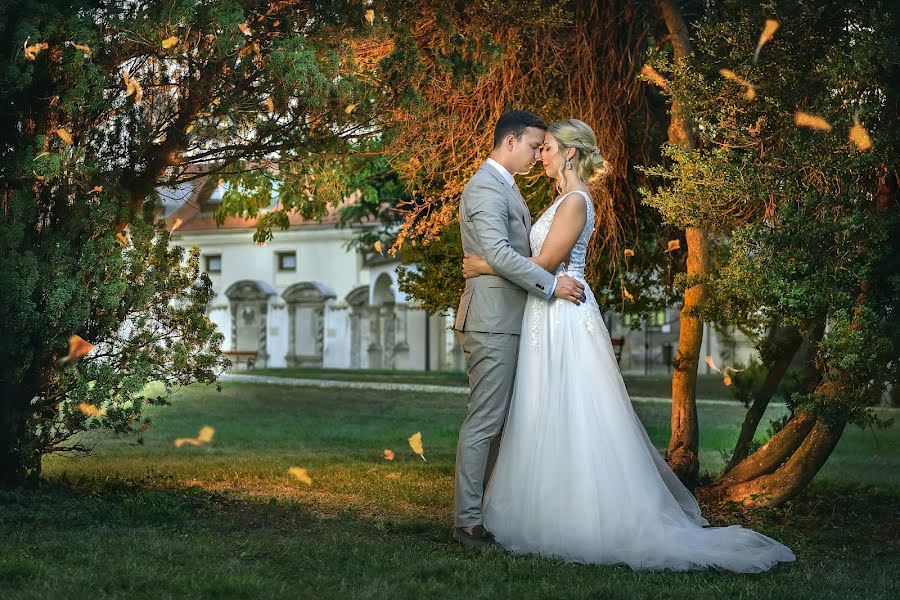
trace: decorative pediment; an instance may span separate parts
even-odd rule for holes
[[[288,304],[298,303],[311,304],[322,303],[328,299],[332,299],[336,298],[336,294],[329,288],[323,284],[318,282],[300,282],[289,287],[282,293],[282,297]]]
[[[242,280],[233,284],[226,290],[225,294],[228,299],[232,301],[263,301],[276,294],[276,292],[270,285],[265,282],[257,280]]]

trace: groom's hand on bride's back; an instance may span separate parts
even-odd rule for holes
[[[577,305],[585,301],[586,297],[584,291],[584,284],[577,280],[568,276],[561,276],[557,278],[556,286],[554,290],[554,297],[575,303]]]

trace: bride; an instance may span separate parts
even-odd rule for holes
[[[701,515],[698,504],[655,449],[631,405],[599,307],[589,287],[585,284],[586,301],[580,304],[530,297],[524,313],[515,387],[496,465],[485,495],[484,524],[502,546],[514,552],[550,555],[577,562],[627,565],[635,569],[663,569],[682,570],[710,567],[739,572],[758,572],[795,558],[789,549],[773,539],[739,526],[712,528]],[[587,246],[594,229],[594,208],[586,185],[603,164],[592,129],[582,121],[571,119],[553,123],[546,132],[541,157],[546,174],[555,179],[560,194],[532,227],[530,240],[534,262],[549,272],[583,281]],[[489,264],[476,255],[466,255],[463,271],[466,278],[494,273]]]

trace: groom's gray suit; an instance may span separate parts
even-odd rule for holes
[[[499,276],[481,276],[468,279],[456,314],[455,329],[460,332],[470,386],[467,416],[460,431],[456,460],[455,527],[467,527],[481,524],[484,489],[493,468],[513,389],[522,319],[528,291],[546,299],[554,293],[555,277],[529,260],[531,217],[523,198],[514,184],[510,186],[499,171],[486,162],[469,181],[462,194],[459,217],[464,252],[481,255]]]

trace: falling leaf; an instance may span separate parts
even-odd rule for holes
[[[83,415],[88,416],[105,416],[105,412],[96,406],[88,403],[83,402],[78,405],[79,410]]]
[[[80,44],[74,43],[70,43],[74,48],[83,52],[86,58],[92,56],[92,50],[88,46]]]
[[[242,23],[238,25],[238,27],[241,32],[246,35],[251,35],[251,31],[247,23]]]
[[[632,294],[625,288],[623,287],[622,289],[624,297],[629,300],[633,300],[634,298]]]
[[[170,232],[171,233],[175,232],[182,224],[183,222],[181,218],[176,218],[171,227]]]
[[[178,43],[179,39],[177,36],[171,36],[162,41],[161,45],[164,50],[170,48]]]
[[[48,151],[44,151],[40,153],[32,160],[37,160],[37,159],[42,157],[47,156],[50,154]]]
[[[118,242],[123,246],[127,246],[128,244],[128,240],[126,236],[121,232],[117,232],[116,237]]]
[[[374,14],[374,10],[370,9],[368,9],[365,13],[365,18],[369,25],[373,25],[375,16]]]
[[[77,335],[72,335],[68,341],[69,350],[67,355],[58,360],[58,364],[64,364],[70,361],[78,359],[88,354],[95,346]]]
[[[298,467],[290,467],[287,471],[287,473],[295,478],[299,481],[310,486],[313,482],[311,478],[308,473],[307,469]]]
[[[198,440],[204,443],[208,443],[212,441],[215,431],[214,427],[208,426],[203,426],[198,435]]]
[[[356,108],[357,104],[350,104],[344,109],[345,114],[349,114]]]
[[[379,253],[383,253],[383,248],[381,240],[377,240],[373,245],[374,249]]]
[[[632,249],[625,249],[624,252],[624,256],[627,257],[632,257],[636,254],[635,253]]]
[[[142,99],[143,91],[141,86],[136,80],[131,78],[129,72],[125,71],[123,75],[124,82],[126,86],[126,98],[134,94],[135,103],[140,103]]]
[[[779,27],[779,21],[772,19],[767,19],[757,45],[754,55],[754,63],[758,60],[759,53],[763,45],[772,40],[775,33]]]
[[[37,55],[41,50],[45,50],[49,47],[47,43],[40,43],[29,46],[27,44],[27,39],[24,48],[24,53],[27,59],[32,61],[36,60]]]
[[[422,459],[427,461],[424,456],[424,450],[422,440],[422,434],[419,432],[417,432],[408,439],[411,449],[417,454],[422,457]]]
[[[384,458],[387,460],[394,460],[395,456],[394,452],[392,450],[388,449],[384,449]]]
[[[54,131],[66,145],[70,145],[74,142],[70,134],[67,130],[62,128],[59,128]]]
[[[849,133],[849,139],[857,146],[860,151],[865,151],[872,147],[872,140],[865,128],[864,128],[858,123],[852,126]]]
[[[805,113],[806,112],[798,111],[795,114],[795,124],[799,126],[803,126],[818,130],[827,131],[831,131],[832,127],[830,123],[823,118]]]
[[[719,368],[716,365],[714,361],[712,356],[708,355],[705,359],[706,364],[712,369],[718,372],[721,372]]]
[[[752,101],[756,96],[755,87],[750,82],[738,75],[733,71],[729,69],[721,69],[720,74],[724,77],[746,87],[745,98]]]
[[[102,185],[98,185],[91,189],[89,193],[98,193],[102,191],[103,190],[103,186]]]
[[[667,253],[672,252],[681,248],[680,240],[675,239],[668,242],[667,247],[665,251]]]
[[[199,446],[205,443],[210,443],[214,437],[215,429],[209,426],[203,426],[201,429],[196,438],[177,438],[174,443],[175,447],[179,448],[186,444],[188,445]]]
[[[723,377],[723,381],[724,385],[728,386],[732,385],[732,378],[726,372]]]
[[[663,89],[667,89],[668,84],[667,80],[650,65],[643,65],[640,72],[643,76],[654,84]]]
[[[266,100],[268,111],[270,114],[274,112],[275,108],[273,99],[270,95]]]

